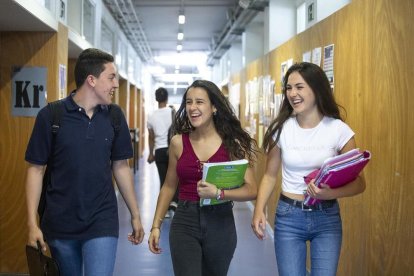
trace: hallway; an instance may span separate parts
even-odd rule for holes
[[[168,235],[171,219],[166,219],[162,225],[161,247],[164,253],[157,255],[153,254],[149,251],[147,242],[154,212],[155,212],[156,202],[159,190],[159,180],[155,163],[149,165],[146,161],[146,155],[139,160],[139,169],[134,176],[135,178],[135,185],[142,221],[146,234],[143,243],[137,246],[132,246],[127,239],[127,235],[131,230],[129,219],[129,213],[124,202],[118,193],[118,197],[120,224],[120,236],[118,246],[114,276],[145,276],[156,275],[165,276],[174,275],[169,250]],[[259,241],[254,235],[251,229],[250,224],[252,215],[251,204],[242,202],[244,203],[235,203],[234,210],[238,239],[238,244],[228,275],[231,276],[246,276],[255,275],[272,276],[277,275],[273,244],[273,239],[270,237],[263,241]]]

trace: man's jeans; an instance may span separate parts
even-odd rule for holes
[[[115,237],[100,237],[88,240],[75,240],[59,239],[49,240],[48,243],[52,256],[57,260],[61,274],[61,276],[72,276],[76,275],[97,276],[111,276],[113,275],[116,252],[118,239]]]
[[[305,211],[300,208],[292,206],[280,200],[279,201],[275,217],[275,231],[274,238],[276,258],[280,276],[291,275],[306,275],[306,260],[307,250],[306,241],[310,241],[311,269],[311,275],[322,275],[327,276],[336,274],[341,247],[342,237],[342,225],[338,203],[335,203],[333,207],[322,210]]]

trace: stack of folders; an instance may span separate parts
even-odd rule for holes
[[[358,149],[354,149],[343,154],[326,159],[320,169],[313,171],[304,178],[307,185],[312,179],[315,179],[315,184],[318,188],[323,182],[333,188],[337,188],[345,185],[355,180],[371,158],[371,153],[368,151],[361,151]],[[304,204],[309,206],[321,202],[318,200],[313,198],[306,194]]]

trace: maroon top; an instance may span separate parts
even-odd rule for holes
[[[198,195],[196,186],[198,181],[202,178],[202,164],[206,162],[220,162],[231,161],[228,153],[223,144],[221,144],[217,151],[207,160],[199,160],[195,153],[189,138],[189,133],[185,134],[182,134],[183,150],[182,154],[177,162],[176,171],[178,176],[179,182],[179,199],[182,200],[195,201],[199,201],[200,199]]]

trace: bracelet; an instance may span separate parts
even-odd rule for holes
[[[221,191],[218,187],[215,194],[215,198],[218,200],[220,200]]]
[[[151,233],[154,229],[158,229],[161,233],[160,227],[156,227],[154,225],[150,230]]]
[[[224,193],[224,189],[222,189],[220,195],[220,200],[224,200],[225,196]]]

